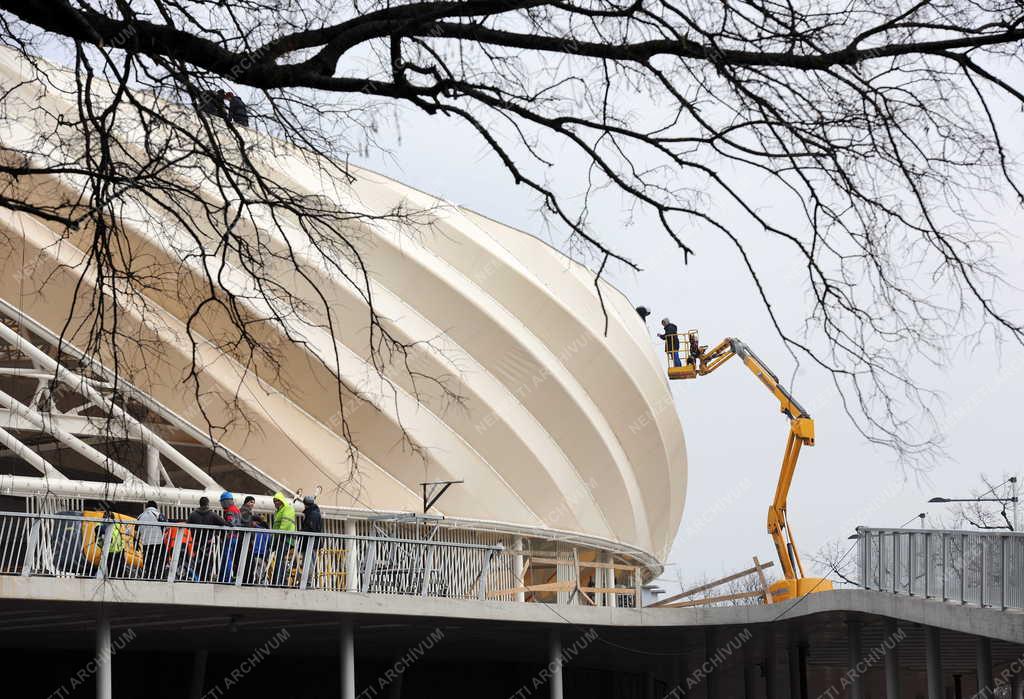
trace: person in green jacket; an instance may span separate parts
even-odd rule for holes
[[[294,537],[282,536],[275,536],[274,546],[276,553],[276,562],[274,568],[274,586],[283,586],[287,570],[294,559]],[[296,513],[293,506],[280,491],[273,494],[275,512],[272,519],[272,529],[280,531],[297,531]]]
[[[103,536],[110,536],[110,542],[107,556],[106,573],[107,577],[121,577],[124,572],[125,561],[124,556],[124,543],[122,527],[112,512],[106,511],[103,518],[111,521],[102,525],[104,529]]]

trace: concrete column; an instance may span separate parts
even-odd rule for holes
[[[989,699],[994,696],[994,690],[995,686],[993,672],[991,642],[990,638],[978,636],[976,642],[977,696],[981,699]]]
[[[938,628],[932,627],[925,627],[925,641],[928,699],[944,699],[943,675],[941,665],[941,657],[940,632]]]
[[[341,699],[356,699],[355,683],[354,638],[353,625],[351,619],[346,619],[341,622],[339,635]]]
[[[859,620],[852,619],[847,621],[848,639],[848,668],[850,683],[847,695],[850,699],[863,699],[864,694],[862,677],[856,671],[857,664],[861,662],[864,658],[862,649],[861,624]]]
[[[355,591],[359,590],[359,579],[358,542],[355,540],[346,540],[345,543],[346,554],[345,559],[346,583],[346,589],[349,591]],[[352,519],[345,519],[343,527],[343,532],[345,536],[356,536],[356,522]]]
[[[404,674],[404,672],[398,674],[396,678],[388,684],[388,699],[401,699]]]
[[[752,657],[748,656],[744,658],[744,673],[743,677],[744,683],[744,699],[755,699],[758,695],[757,689],[758,671],[758,667],[755,661]]]
[[[792,639],[788,651],[789,683],[791,699],[807,699],[808,690],[806,661],[807,651],[806,645],[802,643],[797,639]]]
[[[145,462],[146,482],[152,486],[160,486],[160,455],[158,449],[152,445],[146,445],[145,450]]]
[[[718,648],[718,635],[715,628],[706,628],[704,636],[704,653],[703,662],[711,669],[704,678],[704,682],[706,699],[719,699],[719,688],[720,684],[717,680],[717,669],[713,664],[712,660],[717,652]]]
[[[765,693],[766,699],[781,699],[785,694],[778,689],[779,680],[777,650],[774,634],[769,633],[766,639],[765,668]]]
[[[886,650],[884,658],[884,666],[886,699],[901,699],[900,676],[900,671],[897,646],[893,645],[891,649]],[[894,620],[888,620],[885,625],[886,639],[892,639],[898,632],[898,626]]]
[[[1019,673],[1012,677],[1010,699],[1024,699],[1024,673]]]
[[[513,573],[516,587],[520,587],[525,585],[523,578],[524,571],[523,538],[519,536],[513,538],[513,547],[516,552],[513,556]],[[515,593],[515,601],[520,603],[525,602],[525,591],[520,591]]]
[[[190,692],[190,699],[201,699],[205,682],[206,667],[208,658],[208,651],[205,649],[195,651],[193,658],[193,665]]]
[[[109,616],[102,609],[97,621],[95,649],[96,667],[96,681],[97,699],[112,699],[111,644]]]
[[[654,671],[647,671],[645,674],[645,694],[644,692],[645,699],[658,699],[655,695],[655,683],[656,679]]]
[[[549,681],[550,695],[550,699],[563,699],[563,687],[562,664],[561,653],[562,655],[562,646],[560,632],[557,628],[550,631],[549,638],[549,663],[550,677]]]

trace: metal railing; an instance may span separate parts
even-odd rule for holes
[[[859,527],[858,532],[858,563],[861,585],[867,589],[965,604],[1003,609],[1024,609],[1024,533],[902,529],[882,529]]]
[[[489,590],[509,587],[512,564],[501,546],[437,540],[416,540],[378,536],[289,532],[252,527],[226,527],[169,523],[140,523],[132,518],[100,518],[63,514],[7,513],[0,513],[0,575],[61,578],[85,578],[189,584],[196,583],[416,595],[455,598],[487,599]]]

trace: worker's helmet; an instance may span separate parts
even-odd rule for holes
[[[303,504],[307,506],[311,505],[315,503],[315,497],[311,495],[305,495],[302,500]]]
[[[233,500],[234,498],[233,494],[228,491],[224,491],[220,496],[219,500],[222,502],[226,500]]]

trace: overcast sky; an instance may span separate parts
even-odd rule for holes
[[[957,357],[951,368],[935,371],[921,365],[929,387],[942,390],[946,397],[946,459],[926,472],[899,469],[892,454],[871,446],[856,432],[827,376],[805,366],[796,374],[795,395],[816,420],[817,445],[803,454],[790,496],[791,523],[804,558],[831,539],[845,540],[857,524],[899,526],[920,512],[943,515],[943,506],[925,504],[931,495],[964,496],[979,483],[978,474],[1024,473],[1024,463],[1019,446],[1024,385],[1024,352],[1018,346],[987,344]],[[672,388],[687,441],[689,480],[685,513],[662,581],[673,589],[678,578],[688,581],[748,567],[752,556],[774,561],[775,554],[766,531],[766,511],[774,491],[788,426],[775,401],[738,362],[698,381],[674,382]],[[613,271],[610,278],[635,303],[651,307],[652,344],[661,349],[653,335],[658,319],[668,314],[682,329],[699,328],[709,345],[728,335],[744,339],[781,377],[792,378],[796,365],[771,327],[751,281],[732,248],[718,237],[693,231],[697,256],[685,267],[681,255],[662,233],[641,221],[626,231],[603,230],[604,237],[640,264],[643,273]],[[410,112],[403,114],[400,139],[385,131],[379,136],[394,147],[389,157],[373,154],[363,163],[407,183],[540,236],[564,250],[566,241],[545,235],[536,202],[525,189],[515,187],[506,171],[454,122]],[[806,307],[796,263],[785,247],[754,231],[750,236],[762,271],[772,270],[782,316],[799,321]],[[986,203],[985,217],[996,220],[1015,237],[1000,250],[1000,263],[1012,283],[1024,279],[1024,239],[1020,234],[1021,210],[1011,201]],[[598,205],[596,220],[618,221],[622,202],[611,194]],[[569,155],[559,153],[561,177],[578,170],[582,186],[583,171]],[[1002,298],[1003,305],[1018,310],[1024,305],[1024,293]],[[1018,141],[1008,145],[1019,154],[1024,147],[1017,128]],[[758,201],[757,206],[772,207],[773,201]]]

